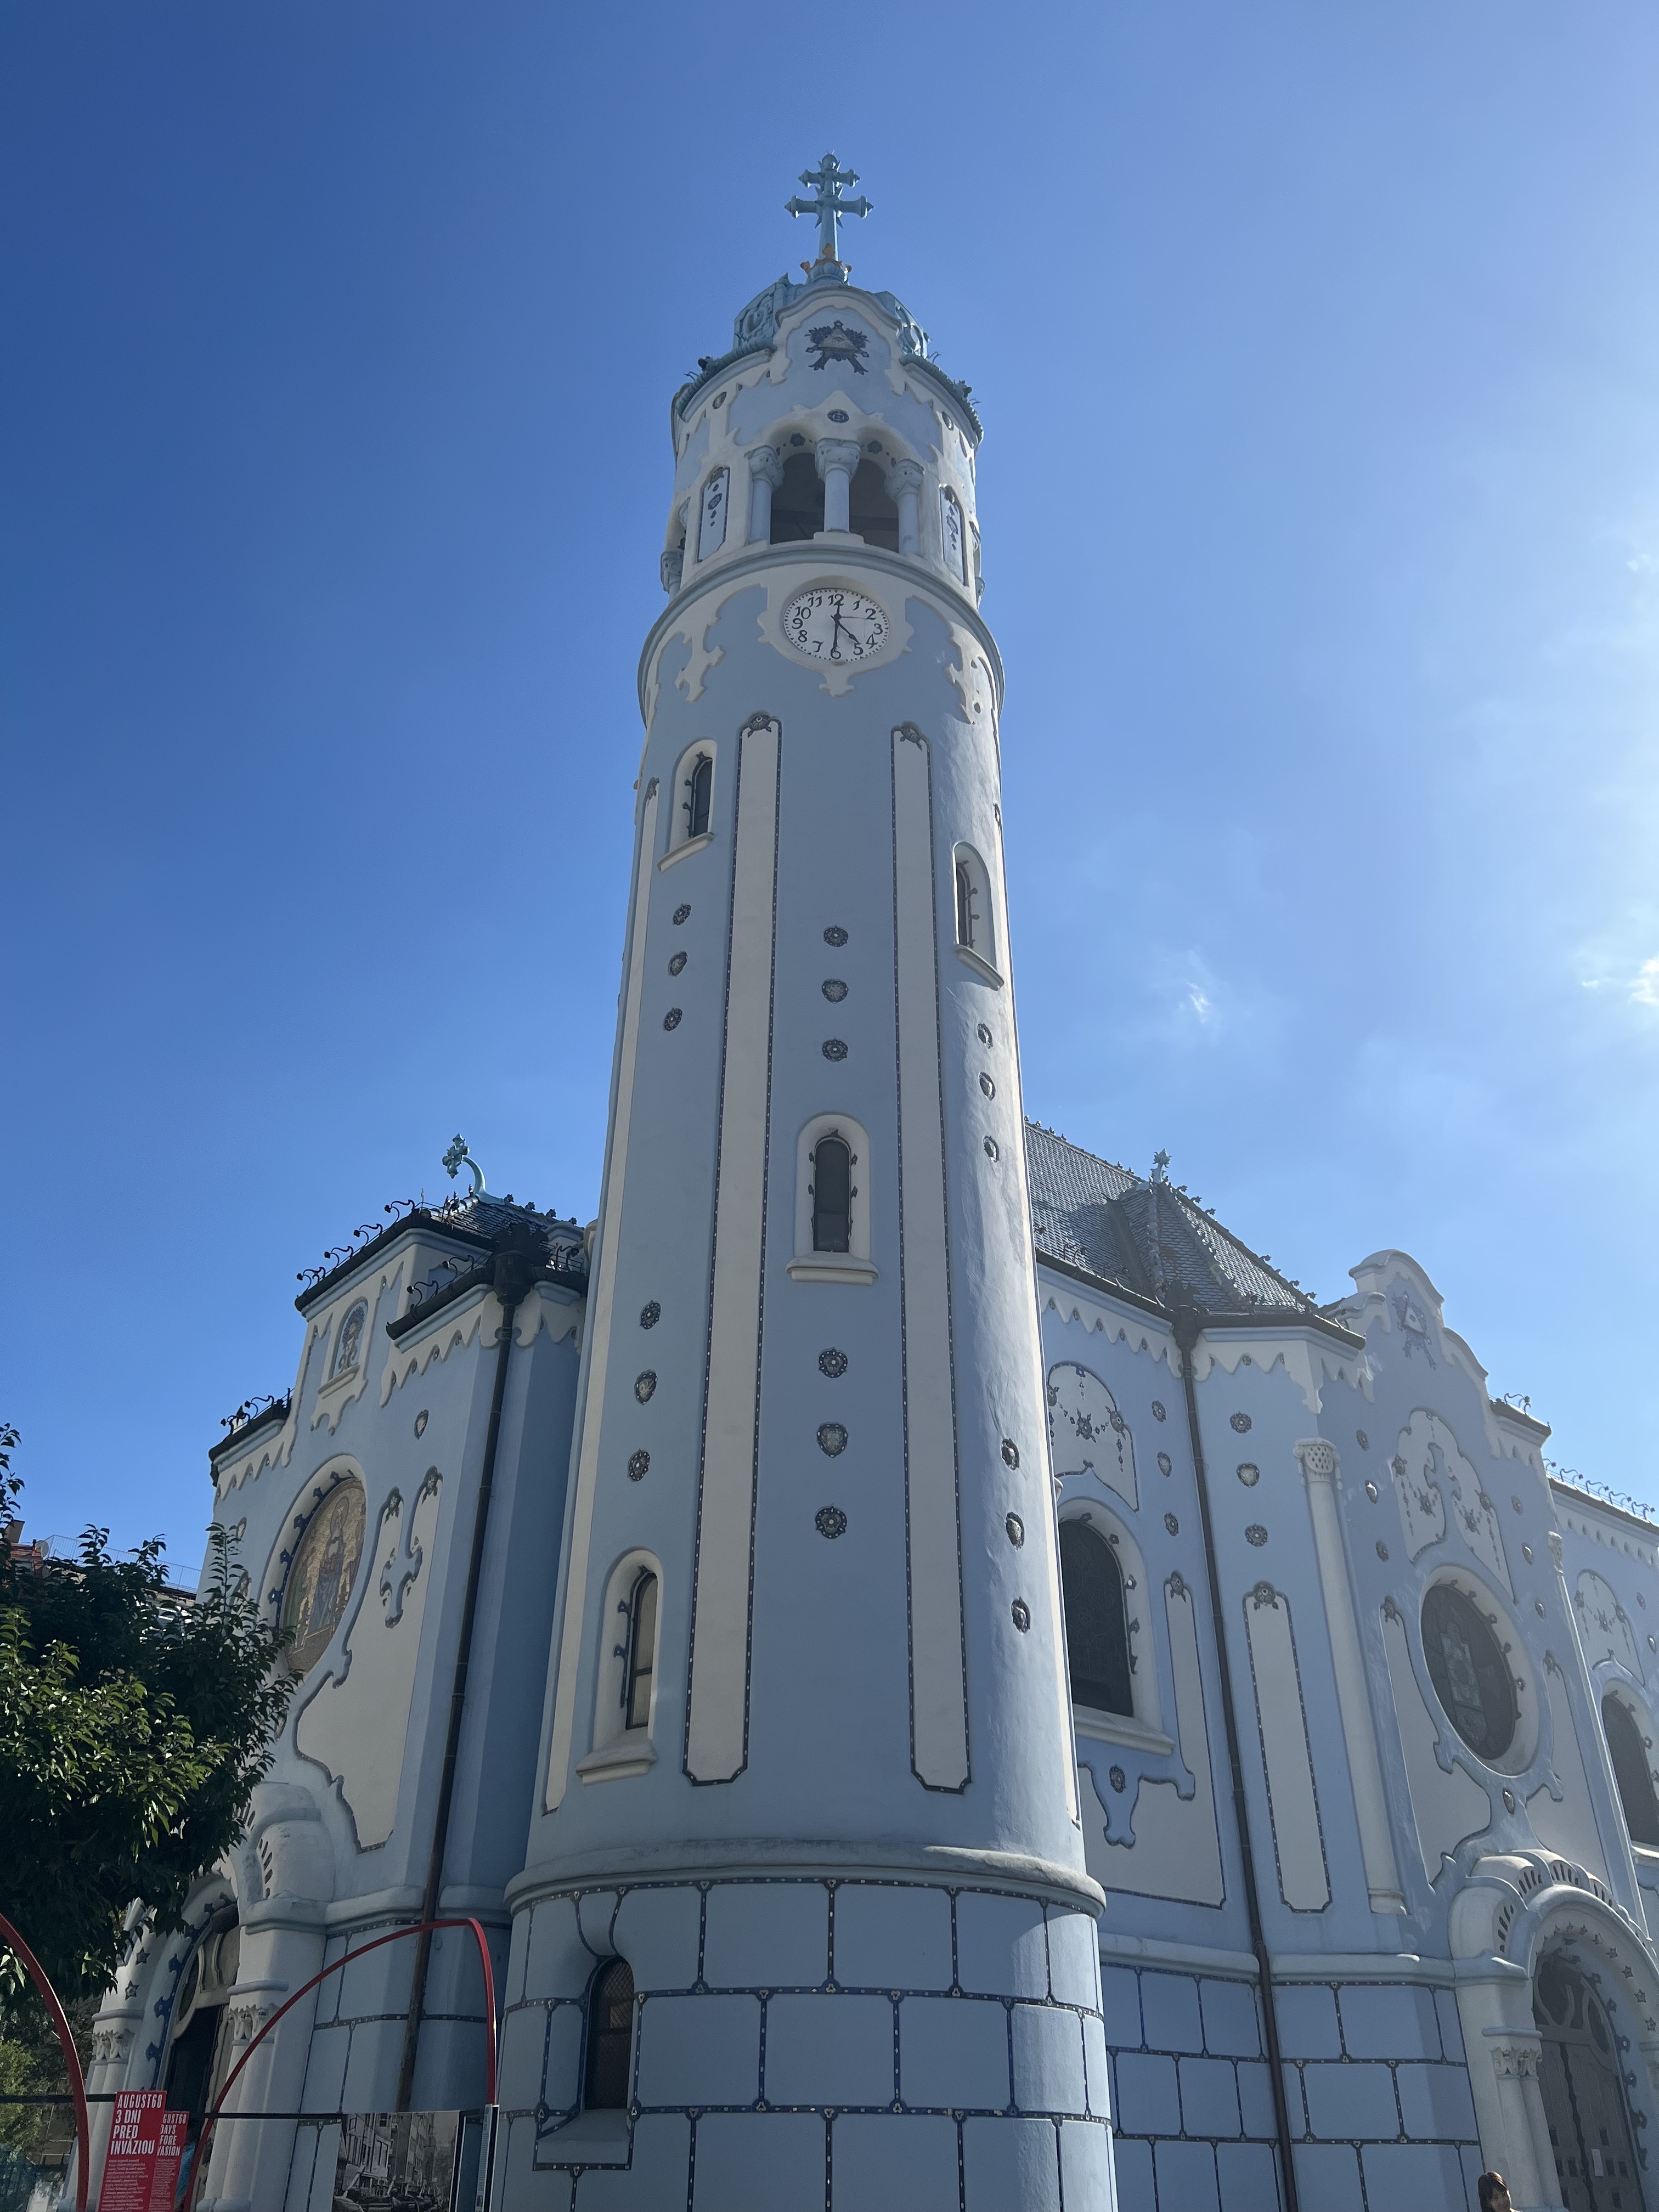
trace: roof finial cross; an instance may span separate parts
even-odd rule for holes
[[[834,153],[826,151],[817,170],[800,173],[799,183],[817,188],[815,198],[809,200],[793,195],[785,205],[791,216],[816,215],[819,228],[819,262],[838,263],[838,224],[842,216],[866,216],[872,211],[872,203],[861,194],[857,199],[843,198],[842,189],[860,182],[857,172],[842,169]]]

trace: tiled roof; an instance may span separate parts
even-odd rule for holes
[[[1316,1304],[1213,1218],[1195,1200],[1164,1179],[1148,1180],[1096,1157],[1037,1123],[1027,1122],[1026,1137],[1034,1238],[1039,1257],[1049,1256],[1165,1305],[1189,1301],[1210,1313],[1279,1311],[1319,1317]]]

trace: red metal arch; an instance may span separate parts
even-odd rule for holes
[[[90,2144],[89,2121],[84,2075],[64,2010],[50,1980],[26,1942],[9,1921],[0,1915],[0,1936],[21,1960],[45,1999],[60,2043],[73,2091],[78,2150],[76,2194],[76,2212],[86,2212],[89,2184]]]

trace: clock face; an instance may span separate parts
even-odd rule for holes
[[[887,613],[874,599],[848,587],[829,585],[812,587],[796,595],[785,607],[782,618],[783,633],[790,644],[809,659],[827,664],[850,665],[865,660],[879,650],[888,636],[890,623]]]

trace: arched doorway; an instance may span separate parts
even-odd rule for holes
[[[1551,1953],[1540,1963],[1534,1983],[1534,2014],[1543,2043],[1540,2078],[1562,2202],[1569,2212],[1646,2212],[1622,2076],[1624,2072],[1618,2039],[1604,2006],[1586,1978],[1562,1955]]]
[[[179,2178],[178,2203],[188,2203],[197,2146],[205,2115],[220,2090],[233,2062],[228,2002],[239,1970],[240,1935],[237,1909],[233,1902],[217,1907],[184,1970],[175,2002],[163,2084],[168,2110],[188,2112],[190,2122]]]

